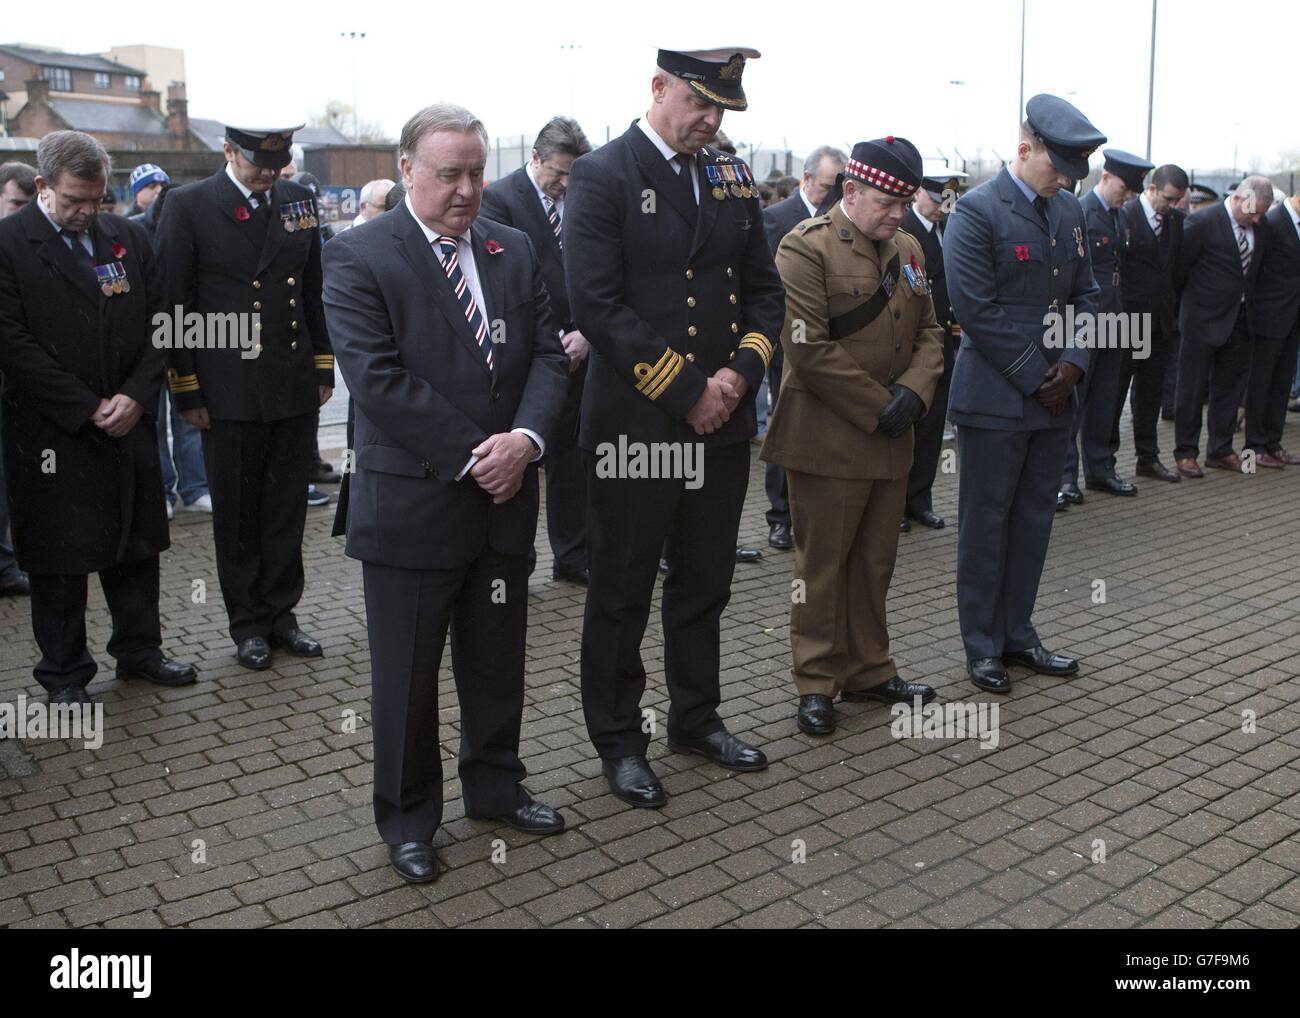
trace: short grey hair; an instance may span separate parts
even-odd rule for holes
[[[1248,191],[1253,192],[1257,202],[1265,208],[1272,205],[1274,193],[1274,185],[1270,179],[1261,175],[1249,175],[1237,187],[1238,194]]]
[[[590,152],[592,147],[586,136],[575,119],[565,116],[556,116],[549,121],[538,134],[533,146],[540,160],[544,161],[552,155],[558,153],[576,158]]]
[[[847,166],[848,157],[842,150],[830,145],[820,145],[807,156],[804,162],[803,172],[805,176],[813,176],[819,168],[823,159],[830,158],[841,167]]]
[[[448,102],[440,102],[429,105],[418,112],[407,121],[402,130],[399,142],[399,154],[414,162],[416,151],[424,137],[439,131],[453,131],[461,133],[477,132],[482,139],[485,151],[489,148],[488,136],[483,122],[466,108]]]
[[[375,200],[375,195],[377,191],[383,191],[386,196],[388,190],[394,186],[394,181],[385,178],[370,181],[362,187],[359,196],[359,202],[369,204],[378,204]]]
[[[51,184],[56,184],[59,176],[65,172],[84,180],[92,180],[102,174],[107,179],[111,173],[111,159],[104,147],[96,138],[82,132],[69,130],[49,133],[42,138],[37,147],[36,154],[39,175]]]

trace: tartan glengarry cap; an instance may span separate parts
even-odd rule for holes
[[[1026,120],[1034,134],[1045,144],[1054,167],[1077,182],[1087,176],[1089,171],[1088,159],[1107,139],[1077,108],[1064,99],[1048,94],[1037,94],[1026,103]]]
[[[291,148],[294,133],[306,125],[300,124],[293,127],[277,128],[237,128],[226,124],[226,138],[250,161],[259,166],[272,169],[284,168],[292,159]]]
[[[746,60],[760,58],[760,52],[748,47],[725,47],[711,50],[677,50],[659,49],[657,63],[660,68],[686,81],[689,86],[705,100],[725,110],[744,111],[748,106],[741,82]]]
[[[1121,178],[1130,191],[1142,191],[1145,175],[1154,168],[1154,164],[1143,158],[1115,148],[1107,148],[1103,150],[1104,162],[1104,170]]]
[[[859,181],[891,195],[908,197],[920,187],[923,177],[922,159],[916,147],[907,139],[890,135],[884,138],[855,144],[842,176]]]

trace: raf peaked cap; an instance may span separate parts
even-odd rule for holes
[[[1143,190],[1143,182],[1146,174],[1154,168],[1154,164],[1143,158],[1124,151],[1112,148],[1103,149],[1105,171],[1121,178],[1129,190],[1137,192]]]
[[[261,167],[272,169],[281,169],[291,161],[291,146],[294,133],[306,125],[300,124],[294,127],[282,128],[238,128],[226,125],[226,137],[248,160]]]
[[[748,105],[742,86],[742,77],[746,60],[760,58],[760,53],[752,48],[740,47],[729,47],[719,49],[683,51],[659,49],[657,62],[659,67],[684,80],[703,99],[725,110],[744,111]]]
[[[1093,152],[1108,140],[1077,108],[1065,100],[1049,94],[1038,94],[1026,103],[1026,119],[1031,130],[1047,147],[1053,165],[1060,171],[1076,181],[1086,177],[1089,170],[1088,161]]]
[[[907,139],[890,135],[884,138],[855,144],[841,177],[857,180],[891,195],[907,197],[912,195],[921,185],[923,177],[923,165],[919,150]]]

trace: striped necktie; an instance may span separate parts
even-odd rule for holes
[[[489,369],[493,367],[492,346],[485,321],[459,264],[458,241],[455,237],[439,236],[435,242],[435,247],[444,270],[468,322]]]
[[[561,221],[556,204],[549,196],[544,196],[543,201],[547,216],[549,222],[553,231],[557,244],[561,251],[563,247],[562,240],[562,226]]]
[[[1158,241],[1162,235],[1163,221],[1164,217],[1157,213],[1154,218],[1154,224],[1153,229],[1154,235]]]
[[[1238,245],[1241,261],[1243,275],[1247,274],[1249,269],[1251,258],[1250,248],[1247,234],[1244,228],[1238,227],[1239,231],[1238,238]]]

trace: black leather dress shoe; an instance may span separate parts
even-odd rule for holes
[[[769,765],[766,756],[759,750],[745,743],[723,728],[708,735],[693,739],[668,736],[667,742],[669,749],[675,752],[699,755],[727,769],[742,772],[763,771]]]
[[[977,688],[989,692],[1001,694],[1009,693],[1011,689],[1011,682],[1001,659],[995,658],[981,658],[968,661],[968,673],[972,682]]]
[[[83,686],[66,686],[49,692],[48,697],[48,703],[52,705],[65,704],[89,704],[94,702]]]
[[[911,522],[905,517],[900,520],[899,529],[900,533],[908,533],[911,529]]]
[[[565,827],[565,820],[556,810],[545,804],[534,800],[518,807],[509,813],[493,818],[503,821],[513,828],[525,833],[544,835],[561,833]]]
[[[191,684],[197,681],[197,670],[191,665],[162,657],[156,662],[143,665],[119,665],[116,670],[116,677],[120,680],[129,680],[142,679],[162,686],[181,686]]]
[[[270,648],[266,640],[260,637],[252,637],[239,642],[237,646],[237,659],[242,666],[255,670],[263,670],[270,667],[272,660]]]
[[[769,534],[769,546],[781,550],[790,550],[793,546],[792,532],[790,526],[786,524],[776,524],[771,526]]]
[[[411,842],[389,846],[390,861],[396,873],[409,883],[429,883],[437,879],[440,869],[433,845],[419,842]]]
[[[31,587],[29,577],[24,573],[20,572],[14,578],[0,585],[0,597],[7,596],[31,596]]]
[[[319,642],[308,636],[300,629],[295,627],[280,633],[273,633],[270,639],[270,646],[284,647],[291,655],[306,657],[323,657],[323,650]]]
[[[807,734],[820,736],[833,733],[835,728],[835,718],[832,697],[821,694],[808,694],[800,696],[797,717],[797,724],[800,730]]]
[[[621,800],[635,807],[659,808],[667,802],[666,793],[644,756],[603,759],[603,772],[612,793]]]
[[[1084,496],[1075,482],[1068,482],[1061,485],[1059,490],[1069,504],[1076,505],[1081,505],[1084,501]]]
[[[310,482],[336,484],[342,481],[342,475],[335,470],[331,464],[321,461],[312,465],[309,476]]]
[[[1087,480],[1086,487],[1090,490],[1104,491],[1114,495],[1130,497],[1137,495],[1138,491],[1136,485],[1122,480],[1112,474],[1103,477]]]
[[[1064,655],[1051,653],[1040,645],[1028,650],[1004,653],[1003,658],[1004,663],[1022,665],[1040,674],[1060,676],[1072,675],[1078,672],[1079,664],[1077,660]]]
[[[1064,512],[1069,510],[1069,503],[1063,492],[1058,491],[1056,498],[1056,502],[1055,506],[1056,512]]]
[[[1144,476],[1171,483],[1178,483],[1182,479],[1177,472],[1166,467],[1158,459],[1148,463],[1136,463],[1135,473],[1139,476]]]
[[[887,703],[898,703],[913,704],[915,697],[922,697],[922,704],[931,702],[937,695],[933,687],[920,683],[906,682],[896,675],[884,683],[861,690],[845,690],[841,697],[848,702],[858,702],[877,701]]]
[[[555,567],[553,571],[553,581],[566,581],[585,586],[589,585],[590,579],[589,572],[586,567]]]
[[[735,552],[735,561],[738,563],[748,563],[755,562],[762,558],[762,552],[758,549],[737,545]]]
[[[931,509],[927,508],[916,511],[909,511],[908,516],[910,519],[920,523],[925,526],[932,529],[941,529],[945,527],[945,520]]]

